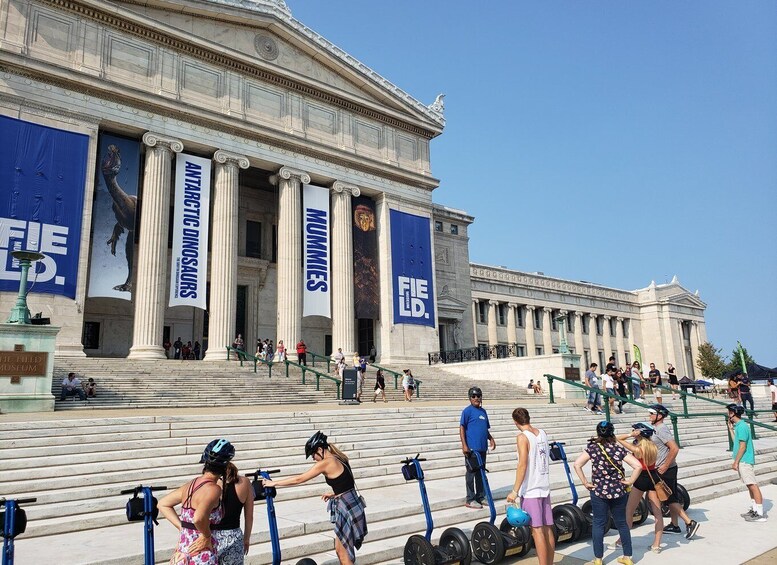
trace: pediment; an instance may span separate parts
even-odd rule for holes
[[[455,312],[460,313],[464,312],[467,307],[467,303],[459,300],[453,296],[449,289],[448,285],[444,285],[440,293],[437,298],[437,303],[438,309],[451,312]]]
[[[292,17],[287,10],[273,6],[276,2],[259,2],[223,0],[147,0],[141,5],[131,0],[124,4],[123,0],[118,0],[129,10],[157,24],[186,34],[188,40],[215,49],[234,53],[269,71],[309,83],[312,88],[327,90],[336,96],[343,96],[385,111],[389,109],[395,116],[440,133],[445,123],[441,113],[432,110],[403,91]]]
[[[674,305],[696,308],[706,308],[706,304],[696,296],[686,291],[681,293],[663,297],[666,301]]]

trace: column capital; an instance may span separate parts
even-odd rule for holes
[[[488,301],[489,305],[496,306],[500,305],[500,301],[493,299],[489,299]]]
[[[609,320],[613,317],[609,315],[603,315],[603,319],[605,320]]]
[[[624,318],[622,317],[618,317],[616,318],[617,322],[622,323],[624,320]]]
[[[594,313],[590,313],[589,316],[592,319],[596,319],[599,315]]]
[[[582,318],[585,314],[583,312],[579,311],[575,311],[574,314],[577,318]]]
[[[309,184],[311,181],[310,175],[306,172],[301,170],[286,166],[284,166],[278,171],[277,175],[281,178],[287,180],[291,179],[293,177],[297,178],[303,184]]]
[[[142,135],[142,142],[149,147],[157,147],[168,150],[173,153],[180,153],[184,148],[183,144],[180,140],[162,135],[154,132],[148,131]]]
[[[698,325],[698,321],[694,320],[691,320],[690,322],[694,327]]]
[[[532,311],[536,310],[537,307],[533,305],[525,305],[526,309]]]
[[[507,304],[510,309],[514,309],[519,305],[516,303],[512,302],[508,302]]]
[[[354,197],[360,196],[361,192],[358,186],[348,183],[341,181],[335,181],[332,185],[331,190],[337,194],[341,194],[345,192],[350,193]]]
[[[472,300],[473,304],[478,304],[480,301],[480,299],[476,298],[473,297]]]
[[[246,156],[229,152],[222,150],[218,150],[213,154],[213,159],[216,163],[224,165],[233,165],[238,167],[241,169],[247,169],[250,164],[248,159]]]
[[[553,312],[553,308],[549,307],[544,307],[542,308],[543,312],[545,312],[549,313],[549,314]]]
[[[568,310],[559,310],[559,315],[561,315],[565,316],[569,313]]]

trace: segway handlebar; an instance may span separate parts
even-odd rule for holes
[[[280,469],[268,470],[263,470],[259,469],[252,473],[246,473],[245,476],[247,477],[251,477],[255,479],[259,479],[263,474],[267,474],[267,475],[280,473],[281,471]]]
[[[22,499],[13,499],[16,504],[22,504],[36,502],[38,498],[26,498]],[[4,498],[0,498],[0,504],[4,504],[5,503],[7,499],[3,497]]]
[[[155,491],[167,490],[169,488],[165,486],[154,486],[144,487],[143,485],[139,485],[139,486],[132,489],[126,489],[121,491],[120,494],[136,494],[143,490],[143,488],[149,488],[152,492]]]
[[[401,461],[404,464],[409,464],[413,462],[413,461],[417,461],[421,462],[427,460],[424,458],[420,458],[420,453],[413,457],[409,457]]]

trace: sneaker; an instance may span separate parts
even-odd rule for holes
[[[650,549],[652,553],[659,554],[661,551],[661,547],[659,546],[650,546]]]
[[[488,504],[486,500],[485,499],[481,499],[477,501],[482,507],[488,506]]]
[[[594,413],[597,415],[605,415],[603,414],[605,413],[600,410],[599,410]]]
[[[691,540],[697,533],[700,526],[697,521],[693,520],[686,526],[686,530],[685,539]]]
[[[473,501],[465,503],[465,507],[472,509],[482,509],[483,506],[478,502],[476,501]]]
[[[622,565],[633,565],[633,562],[631,557],[625,556],[621,556],[616,562]]]
[[[680,525],[675,525],[669,524],[663,528],[663,533],[680,534],[682,529],[678,526]]]
[[[755,512],[754,511],[752,515],[745,518],[745,521],[750,522],[766,522],[767,520],[766,516]]]
[[[747,518],[755,514],[755,511],[751,508],[745,513],[740,514],[741,517],[743,518]]]

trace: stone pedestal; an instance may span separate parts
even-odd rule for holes
[[[51,326],[40,326],[21,324],[0,324],[0,413],[19,412],[41,412],[54,410],[54,397],[51,392],[54,358],[55,341],[60,328]],[[25,375],[32,364],[12,353],[17,345],[23,346],[23,353],[47,353],[47,358],[44,367],[35,375]]]

